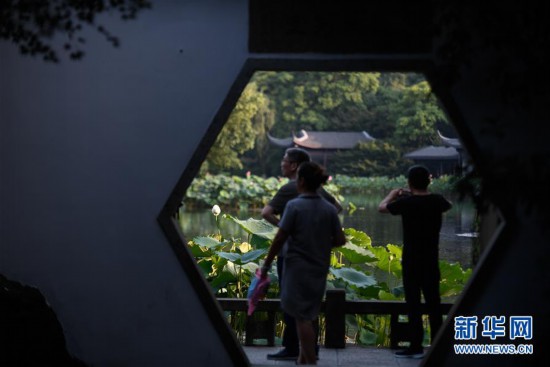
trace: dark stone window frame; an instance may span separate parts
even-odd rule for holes
[[[249,365],[249,361],[234,333],[225,319],[223,311],[203,276],[187,246],[187,241],[176,220],[175,215],[188,188],[197,174],[210,149],[227,121],[242,92],[256,71],[304,71],[337,72],[341,71],[354,72],[409,72],[422,73],[430,84],[433,92],[437,95],[454,125],[471,157],[475,160],[478,154],[472,139],[450,94],[444,87],[432,61],[428,56],[371,57],[355,56],[327,57],[313,55],[308,57],[297,56],[288,58],[258,57],[247,59],[186,167],[157,218],[176,256],[201,302],[234,365]]]

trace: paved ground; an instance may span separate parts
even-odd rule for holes
[[[350,345],[343,349],[329,349],[321,348],[320,353],[320,358],[317,365],[335,367],[339,366],[358,367],[368,366],[371,367],[418,367],[422,359],[405,359],[395,358],[393,350],[385,348],[365,347]],[[281,347],[248,346],[243,346],[246,353],[252,366],[256,367],[265,366],[290,366],[295,365],[295,361],[273,361],[265,359],[267,354],[277,352]]]

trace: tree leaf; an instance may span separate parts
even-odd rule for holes
[[[205,250],[199,246],[195,244],[192,244],[188,246],[188,247],[191,253],[194,258],[206,258],[212,256],[212,252],[209,248]]]
[[[225,271],[215,277],[210,283],[214,291],[217,292],[220,288],[224,288],[225,287],[229,284],[237,282],[237,278],[234,274]]]
[[[365,329],[361,329],[359,332],[359,340],[361,344],[366,345],[375,345],[377,340],[377,334],[371,331]]]
[[[378,259],[377,265],[379,269],[390,272],[398,278],[401,278],[402,270],[400,259],[398,259],[396,255],[388,250],[388,248],[383,246],[369,246],[369,248],[375,255]],[[398,251],[395,245],[389,245],[387,246],[392,246],[391,249],[393,251]]]
[[[330,273],[334,275],[334,276],[343,280],[347,283],[359,287],[366,287],[377,284],[374,276],[370,276],[351,268],[339,268],[341,269],[330,268]]]
[[[378,296],[380,300],[388,301],[401,300],[400,298],[389,292],[383,291],[385,290],[380,290]]]
[[[258,249],[246,253],[242,256],[240,260],[242,264],[245,264],[256,260],[268,252],[267,251],[266,249]]]
[[[369,245],[371,245],[372,241],[370,237],[364,232],[357,230],[353,228],[345,228],[344,232],[348,241],[349,242],[355,245],[362,247],[366,247]]]
[[[347,244],[334,250],[336,252],[340,252],[347,260],[353,264],[357,264],[368,263],[377,261],[377,259],[372,252],[362,247],[356,245],[352,243],[347,243]]]
[[[269,239],[260,236],[256,234],[252,234],[250,239],[250,243],[254,248],[259,249],[265,249],[270,247],[272,241]]]
[[[210,237],[195,237],[193,240],[194,243],[198,245],[203,247],[212,248],[220,247],[224,244],[221,242],[214,238]]]
[[[220,252],[216,252],[216,256],[217,255],[222,258],[230,261],[234,263],[236,263],[240,262],[241,258],[242,255],[235,253],[224,252],[218,251]]]
[[[272,240],[277,232],[278,228],[275,226],[264,220],[259,220],[252,218],[245,220],[240,220],[230,215],[226,214],[224,217],[234,221],[236,223],[248,233],[253,234],[265,239]]]

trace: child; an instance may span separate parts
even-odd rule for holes
[[[335,207],[318,195],[317,190],[328,178],[323,169],[317,164],[313,162],[304,162],[298,167],[297,187],[300,194],[297,198],[288,202],[283,215],[279,224],[279,229],[273,241],[261,271],[263,276],[267,276],[273,260],[287,241],[284,268],[284,275],[281,286],[281,305],[284,311],[296,319],[296,326],[300,343],[300,352],[298,357],[297,364],[316,364],[315,345],[315,330],[313,324],[318,315],[322,299],[324,295],[332,247],[345,245],[346,240]]]
[[[397,358],[421,358],[423,354],[422,342],[423,338],[423,329],[420,309],[421,293],[423,293],[427,306],[429,314],[432,342],[442,323],[442,315],[440,309],[440,297],[439,288],[440,274],[438,262],[439,250],[439,234],[442,223],[442,213],[451,208],[451,203],[441,195],[430,193],[427,188],[431,180],[431,175],[426,167],[419,165],[414,165],[408,171],[408,183],[410,190],[394,189],[379,203],[379,211],[383,213],[390,213],[394,215],[401,215],[403,230],[403,250],[402,257],[403,283],[406,302],[409,310],[410,346],[406,349],[395,354]]]

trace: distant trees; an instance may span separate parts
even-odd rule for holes
[[[431,92],[429,84],[418,74],[389,73],[380,75],[381,82],[378,91],[367,98],[370,113],[366,114],[357,130],[365,130],[378,139],[373,142],[359,145],[356,149],[337,152],[330,160],[331,172],[353,175],[395,176],[401,174],[410,163],[402,158],[403,154],[427,145],[437,145],[438,140],[437,129],[443,125],[448,125],[447,117],[442,109],[438,105],[437,98]]]
[[[373,143],[360,145],[356,149],[338,152],[330,158],[330,173],[394,175],[401,174],[406,163],[401,156],[408,151],[437,142],[437,129],[449,125],[445,114],[440,107],[427,82],[421,74],[409,73],[345,72],[256,72],[251,81],[252,89],[247,88],[236,105],[234,114],[227,123],[207,159],[208,169],[215,172],[230,171],[243,167],[242,162],[246,161],[246,169],[261,175],[279,175],[278,166],[282,151],[267,144],[265,135],[268,130],[273,136],[284,138],[302,129],[320,131],[366,131],[378,140]],[[235,145],[231,148],[226,142],[231,142]],[[230,149],[221,154],[224,148]]]
[[[224,127],[222,133],[218,135],[215,143],[210,150],[206,160],[201,168],[203,172],[209,170],[238,169],[243,168],[241,160],[242,154],[253,149],[255,146],[256,140],[260,141],[265,138],[266,127],[270,126],[270,121],[266,121],[268,99],[264,94],[259,92],[257,88],[256,83],[252,82],[247,85]]]
[[[431,145],[435,143],[437,138],[436,133],[438,123],[447,122],[446,116],[442,109],[437,105],[437,100],[435,95],[431,94],[431,89],[427,81],[423,81],[406,88],[403,92],[400,100],[394,106],[393,114],[396,122],[394,143],[404,149],[412,149],[427,145]]]
[[[396,176],[404,173],[408,164],[401,158],[402,151],[390,143],[380,140],[366,143],[360,143],[356,149],[341,151],[334,155],[330,159],[330,172],[353,176]]]
[[[257,83],[260,90],[270,98],[270,108],[275,111],[276,122],[273,127],[272,134],[276,136],[288,136],[290,132],[301,129],[323,131],[334,129],[336,119],[336,125],[341,125],[343,121],[337,118],[338,113],[345,114],[346,110],[355,106],[365,106],[365,95],[376,92],[379,84],[379,73],[329,72],[257,72],[252,79]],[[357,118],[345,120],[349,122]]]

